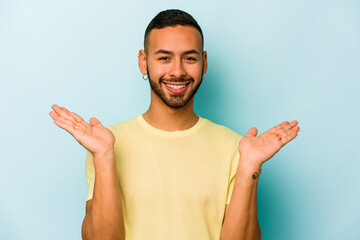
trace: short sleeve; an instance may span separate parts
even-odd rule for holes
[[[86,201],[92,199],[94,186],[95,178],[95,170],[93,162],[93,156],[91,152],[87,151],[85,165],[85,169],[87,185],[87,197]]]
[[[236,172],[239,160],[239,153],[240,152],[236,151],[231,160],[230,173],[230,179],[228,185],[228,191],[226,200],[226,204],[229,204],[231,199],[232,194],[235,180]]]
[[[232,194],[235,181],[235,178],[238,165],[240,156],[238,149],[238,143],[242,136],[239,136],[238,140],[236,143],[235,151],[232,157],[231,161],[229,178],[227,195],[226,200],[226,204],[229,204],[231,199]]]

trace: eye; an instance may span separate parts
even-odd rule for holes
[[[192,57],[186,57],[185,59],[189,61],[195,61],[196,59]]]
[[[161,57],[160,56],[159,60],[169,60],[169,57],[165,56]]]

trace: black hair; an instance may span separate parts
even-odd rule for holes
[[[159,29],[170,26],[182,25],[183,26],[190,26],[194,27],[200,32],[202,39],[202,48],[204,45],[204,39],[202,31],[196,20],[189,14],[181,10],[177,9],[170,9],[159,12],[154,18],[153,18],[147,27],[145,32],[144,41],[144,48],[146,51],[146,44],[148,35],[152,29]]]

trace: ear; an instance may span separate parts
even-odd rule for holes
[[[205,50],[203,53],[203,75],[205,75],[207,71],[208,64],[207,63],[207,53]]]
[[[141,49],[142,50],[139,50],[138,58],[138,62],[139,68],[142,74],[145,75],[147,74],[147,57],[145,51]]]

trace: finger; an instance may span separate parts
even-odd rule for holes
[[[298,126],[296,126],[291,129],[291,130],[295,132],[299,132],[300,131],[300,127]]]
[[[85,131],[88,128],[89,124],[83,120],[79,122],[75,122],[71,120],[69,120],[60,116],[56,113],[52,111],[48,114],[54,119],[52,120],[56,120],[59,119],[60,121],[73,126],[75,130],[81,129]],[[82,118],[78,116],[78,117],[82,119]]]
[[[297,136],[297,133],[300,129],[298,125],[297,127],[298,122],[294,120],[290,123],[287,121],[285,121],[278,125],[268,130],[268,133],[278,136],[281,141],[282,144],[284,145],[293,139]]]
[[[286,130],[289,134],[291,134],[296,133],[300,131],[300,127],[296,125],[297,126],[295,126],[291,128]]]
[[[89,119],[89,121],[92,127],[103,127],[103,126],[99,120],[97,118],[93,117]]]
[[[284,121],[284,122],[274,127],[275,129],[275,131],[269,131],[273,133],[276,132],[277,132],[281,130],[290,131],[296,131],[296,133],[299,129],[300,128],[296,128],[296,127],[298,123],[296,120],[295,120],[290,123],[288,121]]]
[[[275,133],[277,134],[280,129],[284,129],[284,125],[288,124],[288,122],[286,121],[283,122],[269,129],[267,132],[271,133]]]
[[[296,120],[294,120],[286,126],[285,127],[286,130],[290,129],[296,126],[298,123]]]
[[[275,134],[280,134],[284,133],[284,131],[286,127],[289,123],[286,121],[282,122],[281,124],[277,125],[267,131],[270,133]]]
[[[285,131],[285,135],[282,135],[281,140],[284,145],[293,140],[297,135],[297,131],[292,130],[294,129],[293,127],[293,129]],[[298,127],[294,127],[298,129],[300,128]]]
[[[56,119],[58,119],[65,123],[69,125],[75,126],[76,124],[80,124],[82,123],[78,123],[70,119],[66,118],[62,116],[60,116]]]
[[[284,127],[290,124],[289,123],[288,121],[285,121],[278,125],[279,126]]]
[[[275,133],[276,132],[276,128],[274,127],[272,128],[271,128],[267,131],[270,133]]]
[[[270,129],[268,130],[272,130],[269,132],[273,132],[276,131],[274,132],[281,130],[279,129],[283,129],[290,123],[287,121],[285,121],[277,125]]]
[[[273,127],[272,129],[276,129],[275,130],[283,128],[289,125],[289,122],[287,121],[285,121]]]
[[[74,125],[76,121],[74,117],[70,116],[65,110],[65,114],[64,111],[64,110],[56,105],[53,105],[53,110],[54,108],[55,112],[50,112],[50,116],[52,116],[54,120],[59,119],[63,122],[68,124],[69,125]]]
[[[56,125],[70,133],[72,136],[74,131],[75,130],[74,126],[75,125],[71,123],[70,124],[68,120],[60,116],[58,118],[54,120],[54,122]]]
[[[253,137],[257,135],[258,131],[255,127],[252,127],[247,133],[245,136],[248,137]]]
[[[56,112],[52,111],[50,112],[49,113],[49,114],[54,120],[58,118],[59,116]]]
[[[80,122],[78,122],[74,124],[74,129],[77,130],[83,130],[81,131],[86,132],[89,128],[90,125],[86,122],[84,121]]]
[[[53,105],[52,106],[52,107],[57,114],[61,116],[70,120],[75,121],[75,118],[69,114],[69,111],[64,107],[59,107],[59,106],[55,104]]]
[[[84,121],[80,116],[72,112],[69,112],[69,113],[77,122],[81,122]]]
[[[75,117],[71,115],[71,112],[64,107],[60,107],[61,110],[65,113],[63,117],[64,117],[75,122],[77,121]]]

